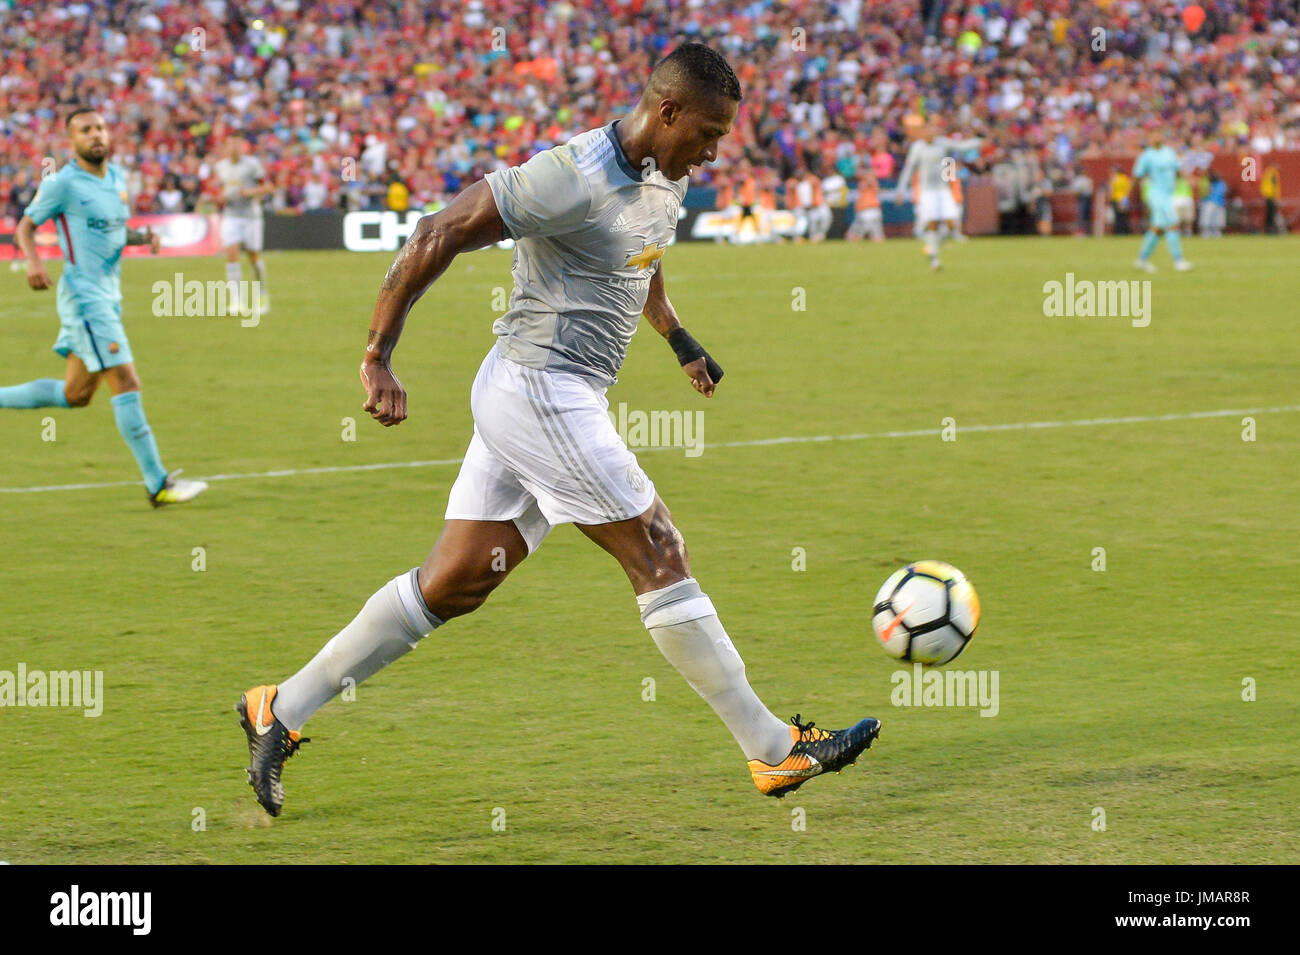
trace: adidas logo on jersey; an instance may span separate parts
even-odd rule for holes
[[[626,221],[624,216],[621,212],[608,230],[612,233],[627,232],[633,228],[632,224]]]

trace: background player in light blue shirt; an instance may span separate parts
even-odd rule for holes
[[[1177,152],[1170,146],[1164,144],[1162,133],[1153,130],[1148,140],[1148,146],[1138,157],[1133,170],[1133,179],[1143,181],[1142,195],[1148,209],[1148,227],[1135,267],[1148,272],[1156,272],[1156,267],[1148,260],[1160,238],[1164,236],[1177,270],[1185,271],[1193,267],[1183,257],[1174,204],[1175,187],[1180,170],[1180,162]]]
[[[161,239],[150,231],[129,230],[126,182],[121,168],[107,161],[111,140],[102,116],[91,109],[76,109],[65,120],[76,158],[44,181],[19,222],[15,240],[26,258],[28,283],[34,291],[49,289],[53,284],[36,249],[35,230],[53,218],[65,263],[58,282],[57,307],[62,327],[53,349],[67,359],[65,380],[41,379],[0,389],[0,408],[82,407],[89,404],[103,377],[107,379],[117,427],[138,462],[151,503],[156,507],[191,500],[208,487],[204,482],[186,481],[168,475],[143,410],[139,381],[121,318],[120,261],[125,245],[149,245],[156,255]]]

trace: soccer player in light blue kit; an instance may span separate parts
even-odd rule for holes
[[[44,181],[20,221],[15,238],[27,261],[27,281],[33,290],[49,289],[52,284],[36,249],[35,228],[53,218],[65,261],[56,296],[62,331],[52,348],[67,359],[65,380],[41,379],[0,389],[0,408],[82,407],[89,404],[102,379],[107,379],[117,426],[139,465],[151,504],[157,507],[191,500],[208,487],[205,482],[182,480],[166,471],[144,412],[133,357],[121,320],[120,261],[125,245],[149,245],[157,255],[161,239],[150,231],[129,230],[125,175],[120,167],[107,161],[111,139],[102,117],[91,109],[76,109],[65,121],[76,158]]]
[[[1159,131],[1153,131],[1148,140],[1148,146],[1139,156],[1132,171],[1134,180],[1145,180],[1146,189],[1144,195],[1148,208],[1149,223],[1135,267],[1153,274],[1157,269],[1149,260],[1162,234],[1173,258],[1175,270],[1186,271],[1193,267],[1183,256],[1177,218],[1174,207],[1174,191],[1180,168],[1178,153],[1170,146],[1162,144],[1163,138]]]

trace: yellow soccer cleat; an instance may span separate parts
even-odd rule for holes
[[[798,713],[792,720],[790,730],[793,746],[786,758],[778,764],[772,765],[757,759],[749,760],[748,765],[754,782],[762,794],[780,798],[795,790],[810,778],[825,772],[837,772],[854,763],[878,736],[881,726],[880,720],[868,717],[845,730],[824,730],[816,728],[814,723],[801,724]]]
[[[177,476],[182,472],[178,470],[167,476],[161,489],[148,496],[154,509],[168,505],[187,502],[192,500],[208,488],[208,483],[201,481],[194,481],[181,479]]]

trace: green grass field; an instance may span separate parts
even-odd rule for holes
[[[639,622],[631,589],[613,561],[570,527],[559,528],[476,615],[456,620],[306,726],[313,741],[287,765],[285,815],[266,818],[243,779],[247,750],[231,706],[248,685],[288,677],[391,576],[422,561],[438,531],[455,464],[267,476],[263,472],[458,459],[470,438],[469,383],[491,339],[493,288],[509,284],[509,254],[490,250],[460,259],[413,313],[395,361],[412,403],[408,422],[388,431],[363,416],[356,370],[387,254],[273,253],[268,258],[275,308],[256,329],[229,318],[155,318],[148,308],[155,279],[222,277],[220,260],[128,260],[124,309],[151,422],[168,467],[221,479],[194,505],[154,512],[137,486],[0,494],[0,668],[103,670],[103,715],[66,708],[0,708],[0,858],[16,863],[497,862],[918,862],[1249,863],[1294,861],[1300,845],[1300,668],[1296,662],[1300,436],[1295,282],[1300,240],[1247,238],[1185,243],[1197,270],[1176,275],[1158,250],[1149,328],[1122,318],[1045,318],[1044,281],[1134,279],[1135,240],[982,240],[945,248],[945,270],[932,278],[915,243],[744,248],[681,245],[664,259],[670,295],[686,323],[728,370],[715,399],[699,398],[648,325],[636,337],[611,405],[704,411],[706,452],[648,451],[640,456],[688,541],[694,566],[771,709],[837,727],[871,714],[885,722],[879,743],[844,775],[814,780],[786,801],[760,798],[728,733],[660,655]],[[982,629],[954,668],[999,671],[1000,711],[891,706],[893,661],[873,645],[869,602],[891,569],[919,557],[941,557],[966,570],[984,601]],[[0,411],[0,489],[137,480],[102,393],[87,410]],[[62,374],[52,293],[27,292],[21,273],[2,272],[0,385]],[[856,439],[759,444],[766,439],[840,435]],[[980,431],[980,427],[1058,421],[1059,427]],[[43,416],[56,419],[57,441],[42,441]],[[942,419],[955,419],[957,441],[941,440]],[[791,570],[794,548],[806,549],[806,571]],[[356,417],[356,441],[341,440],[346,417]],[[1242,440],[1251,409],[1256,440]]]

